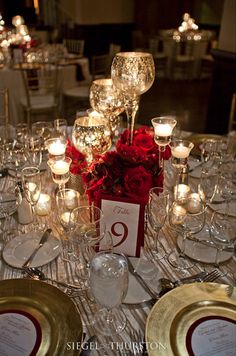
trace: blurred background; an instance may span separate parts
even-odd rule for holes
[[[147,51],[153,54],[156,67],[156,79],[151,89],[142,96],[137,121],[143,124],[149,124],[152,117],[170,113],[176,114],[182,129],[198,132],[204,132],[224,134],[235,128],[232,117],[235,117],[236,69],[236,4],[235,0],[130,0],[17,0],[0,0],[0,12],[5,22],[5,26],[11,26],[12,17],[16,15],[22,15],[29,29],[31,37],[40,43],[65,43],[65,40],[84,40],[83,54],[89,61],[90,71],[93,77],[92,61],[94,57],[108,54],[112,43],[119,46],[119,51]],[[181,24],[185,13],[189,13],[204,38],[204,50],[188,48],[189,40],[179,41],[180,45],[175,55],[171,54],[166,39],[170,39]],[[76,102],[71,103],[67,119],[73,121],[76,111],[84,109],[89,103]]]

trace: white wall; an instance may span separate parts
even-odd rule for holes
[[[219,36],[219,43],[218,48],[225,51],[232,52],[236,53],[236,1],[234,0],[225,0],[222,19],[221,24],[221,28]]]
[[[61,6],[65,11],[65,12],[69,14],[76,24],[89,24],[112,23],[132,23],[134,19],[134,0],[70,0],[60,0]]]

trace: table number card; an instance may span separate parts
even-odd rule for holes
[[[107,230],[112,234],[113,241],[114,251],[126,254],[130,256],[134,256],[139,257],[141,248],[144,244],[144,217],[145,205],[143,201],[133,200],[126,198],[117,198],[110,196],[105,195],[101,195],[97,201],[97,205],[101,208],[104,214],[106,225]],[[102,240],[101,245],[102,247]]]

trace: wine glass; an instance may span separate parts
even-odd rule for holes
[[[219,174],[218,170],[216,168],[212,168],[209,170],[202,170],[200,178],[200,182],[198,185],[198,191],[200,196],[202,200],[205,204],[206,209],[213,200],[216,194],[218,188]]]
[[[84,116],[76,119],[72,130],[72,141],[76,149],[85,154],[89,163],[93,161],[95,155],[102,154],[106,152],[111,146],[111,132],[109,123],[107,119],[103,117],[92,117]]]
[[[37,230],[37,224],[36,220],[35,207],[38,201],[40,195],[41,189],[41,176],[39,167],[35,167],[31,166],[33,167],[24,167],[22,170],[22,177],[23,187],[25,191],[25,195],[27,200],[30,204],[32,208],[33,214],[33,226],[34,230]]]
[[[56,134],[57,135],[62,137],[67,138],[67,128],[68,124],[66,119],[58,118],[60,119],[55,119],[54,122],[54,127]]]
[[[59,221],[63,228],[66,234],[62,240],[63,250],[65,252],[66,256],[65,260],[69,261],[74,260],[78,258],[76,254],[77,246],[73,245],[76,240],[73,240],[72,236],[74,231],[76,227],[76,222],[72,213],[74,209],[76,209],[79,205],[79,197],[80,197],[78,192],[72,189],[67,188],[63,188],[58,191],[56,195],[56,202],[57,214]]]
[[[126,318],[123,312],[119,308],[127,293],[128,287],[128,262],[125,256],[121,254],[103,251],[96,254],[91,261],[90,266],[90,286],[92,294],[96,302],[104,308],[94,315],[94,326],[97,330],[99,332],[105,335],[111,335],[122,332],[124,330],[126,323]]]
[[[186,203],[182,204],[179,202],[174,201],[170,209],[169,214],[169,221],[170,227],[178,233],[183,234],[182,240],[179,253],[171,252],[168,257],[168,261],[173,267],[181,270],[185,270],[190,268],[195,265],[186,260],[185,251],[185,243],[187,238],[193,234],[199,233],[203,228],[205,224],[205,210],[204,205],[200,199],[196,201],[194,197],[190,195]],[[197,209],[190,209],[194,206],[199,208]]]
[[[98,79],[93,81],[90,90],[90,101],[91,107],[99,113],[103,114],[109,121],[111,129],[113,133],[116,129],[119,121],[119,116],[124,110],[124,106],[123,95],[113,83],[112,79],[108,78],[103,79]]]
[[[154,81],[155,77],[155,67],[153,58],[152,54],[148,53],[140,52],[121,52],[116,54],[113,60],[111,68],[111,77],[115,86],[123,93],[124,99],[124,106],[126,111],[127,117],[127,124],[130,134],[129,139],[129,143],[132,144],[135,119],[136,114],[138,110],[139,105],[139,101],[140,95],[146,92],[152,85]]]
[[[65,188],[65,183],[67,183],[70,177],[70,165],[72,161],[72,159],[68,157],[64,157],[64,159],[58,160],[48,160],[48,162],[47,162],[51,170],[51,173],[53,181],[57,184],[58,184],[59,189],[61,189]]]
[[[34,135],[28,135],[27,139],[25,144],[27,149],[27,158],[31,165],[40,167],[40,166],[42,162],[42,151],[43,147],[42,146],[42,142],[41,138]]]
[[[72,217],[76,224],[76,228],[75,232],[81,242],[81,256],[80,260],[77,264],[76,268],[76,272],[78,276],[84,279],[87,279],[89,274],[88,271],[88,260],[86,257],[86,250],[88,246],[93,246],[103,239],[106,232],[106,226],[103,213],[101,209],[93,205],[87,206],[80,206],[74,209],[72,213]]]
[[[165,257],[166,253],[163,247],[158,244],[158,238],[160,230],[164,226],[166,219],[168,215],[169,205],[169,193],[164,190],[163,187],[153,187],[149,192],[149,199],[147,207],[147,212],[148,220],[152,229],[153,229],[155,233],[154,244],[155,242],[154,251],[154,255],[156,259],[160,259]]]

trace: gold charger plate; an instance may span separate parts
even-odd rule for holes
[[[187,140],[192,142],[194,145],[193,149],[191,150],[191,154],[200,156],[201,154],[201,152],[199,146],[206,140],[218,140],[222,139],[222,136],[213,134],[192,134],[186,138]]]
[[[75,305],[68,296],[58,289],[44,282],[24,279],[9,279],[0,281],[0,316],[6,315],[10,319],[13,312],[16,317],[25,318],[27,324],[32,322],[35,327],[37,337],[35,342],[33,355],[38,356],[45,355],[56,356],[65,354],[69,356],[78,355],[80,350],[73,350],[67,343],[75,342],[76,346],[81,345],[83,332],[81,318]],[[9,339],[14,337],[7,335]],[[2,345],[0,340],[0,350]],[[13,324],[12,320],[9,321]]]
[[[186,350],[192,342],[192,334],[189,332],[199,323],[203,323],[202,319],[217,320],[228,319],[236,328],[236,288],[231,286],[214,283],[195,283],[181,286],[171,291],[162,297],[153,307],[148,317],[146,325],[146,344],[149,356],[184,356],[193,355]],[[201,344],[205,345],[206,339]],[[234,344],[236,341],[234,336]],[[235,343],[233,346],[236,347]]]

